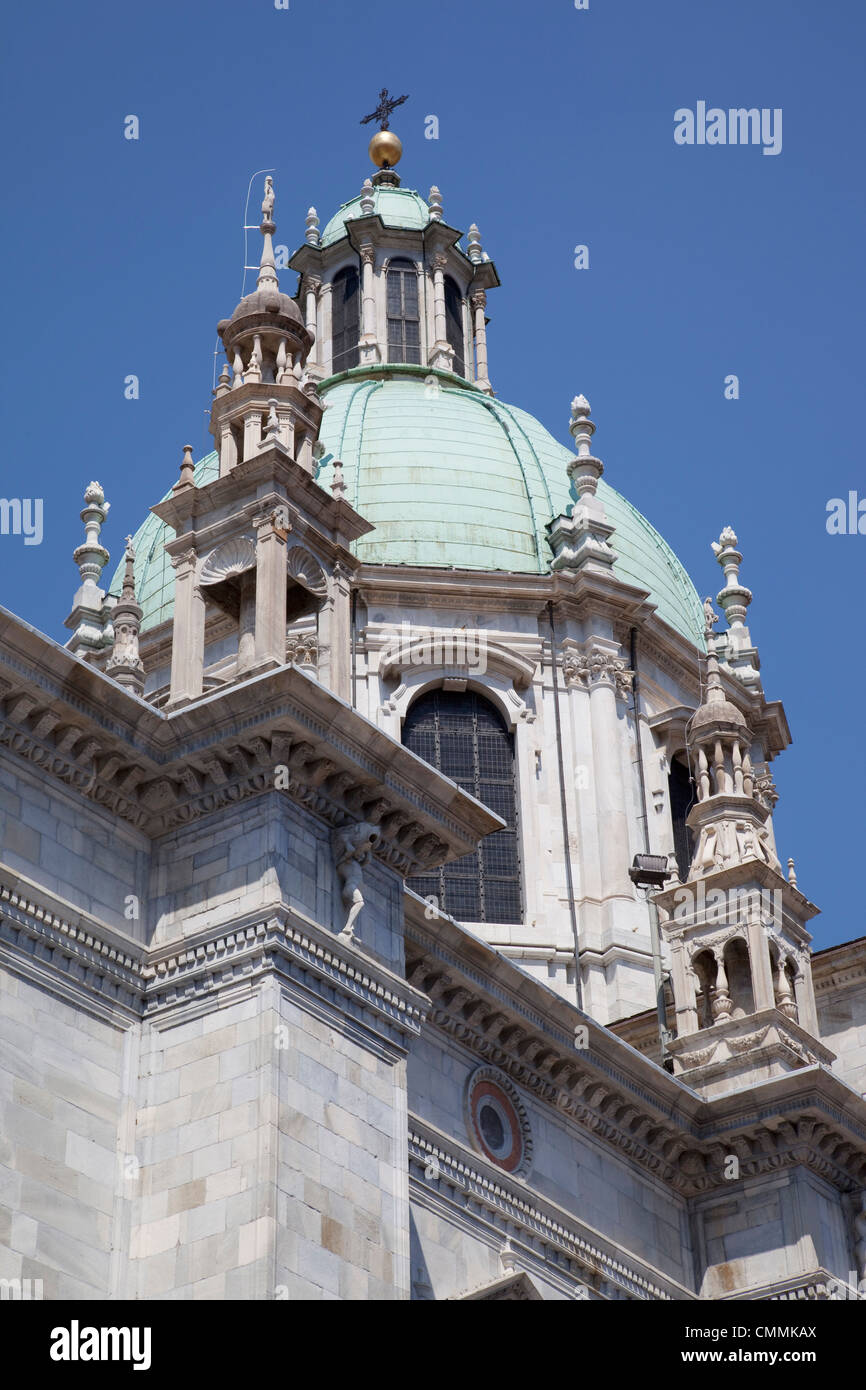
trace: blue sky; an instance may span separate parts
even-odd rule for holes
[[[446,220],[465,229],[475,219],[504,284],[488,300],[491,375],[498,395],[533,412],[566,444],[570,399],[579,390],[590,398],[607,479],[650,517],[684,562],[702,595],[721,586],[709,544],[727,523],[739,534],[767,698],[784,700],[795,743],[773,766],[781,796],[775,819],[781,857],[795,856],[801,889],[824,909],[815,925],[817,947],[865,932],[859,889],[864,761],[863,537],[827,535],[827,499],[865,493],[862,414],[864,291],[863,72],[866,8],[859,0],[737,0],[710,6],[690,0],[592,0],[583,12],[570,0],[436,0],[291,0],[287,11],[266,0],[68,6],[54,1],[9,12],[2,101],[5,132],[4,445],[0,494],[44,497],[43,544],[0,536],[0,601],[60,640],[78,576],[70,555],[84,535],[78,515],[87,481],[99,478],[113,506],[104,534],[115,567],[124,539],[176,477],[183,442],[206,451],[216,321],[231,312],[241,289],[243,203],[252,171],[274,166],[279,244],[299,245],[311,202],[324,221],[368,176],[366,115],[383,85],[412,96],[393,121],[404,142],[403,184],[442,190]],[[782,152],[772,158],[753,146],[676,146],[673,112],[701,101],[716,107],[782,108]],[[140,399],[124,400],[124,376],[140,376]],[[140,117],[140,140],[123,139],[126,115]],[[574,270],[575,245],[589,246],[589,270]],[[424,139],[426,115],[439,116],[439,140]],[[724,378],[738,375],[740,399],[725,400]]]

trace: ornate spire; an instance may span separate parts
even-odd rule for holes
[[[113,630],[113,644],[111,656],[106,664],[106,673],[119,683],[139,696],[143,694],[145,677],[144,668],[139,652],[139,635],[142,612],[141,606],[136,602],[134,575],[134,563],[135,555],[131,536],[127,536],[126,541],[124,578],[121,596],[112,610]]]
[[[481,263],[483,259],[483,252],[480,232],[476,223],[472,223],[467,234],[468,256],[471,262],[476,265]]]
[[[81,583],[73,599],[73,608],[64,625],[73,629],[73,634],[67,645],[72,652],[97,651],[105,645],[105,622],[109,615],[104,606],[104,591],[97,585],[101,574],[110,557],[109,551],[100,544],[100,533],[110,508],[100,484],[93,480],[88,486],[84,495],[85,506],[80,515],[85,527],[85,542],[74,551],[73,559],[79,569]]]
[[[435,185],[430,188],[428,199],[430,220],[442,222],[443,218],[442,196],[438,187]]]
[[[260,228],[264,241],[257,284],[259,289],[271,288],[278,291],[279,285],[276,270],[272,237],[277,228],[272,216],[275,200],[275,194],[271,175],[267,175],[265,181],[265,190],[262,205],[262,220]]]
[[[375,210],[374,190],[371,178],[366,178],[362,186],[360,206],[362,215],[366,216],[372,215]]]

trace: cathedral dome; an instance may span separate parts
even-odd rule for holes
[[[540,574],[548,572],[552,556],[545,523],[566,511],[574,500],[565,466],[575,456],[527,412],[486,395],[458,377],[424,367],[391,366],[358,368],[322,383],[320,390],[326,407],[320,435],[325,452],[319,464],[318,482],[328,488],[334,458],[342,459],[348,500],[377,529],[354,544],[357,557],[365,563]],[[703,647],[703,608],[691,581],[669,546],[641,513],[602,479],[597,490],[615,532],[611,542],[618,557],[613,571],[622,581],[648,590],[662,618],[696,646]],[[143,610],[142,629],[150,629],[171,616],[175,578],[163,546],[172,533],[152,514],[134,537],[136,593]],[[199,487],[218,476],[215,452],[197,463],[194,480]],[[119,593],[123,575],[117,570],[110,592]]]
[[[422,230],[430,220],[430,207],[420,194],[412,190],[384,185],[371,189],[375,212],[387,227]],[[321,236],[321,247],[326,247],[346,235],[346,222],[365,215],[361,208],[361,196],[359,195],[341,206],[327,224]]]

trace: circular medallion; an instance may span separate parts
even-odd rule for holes
[[[531,1158],[532,1143],[531,1132],[526,1112],[518,1092],[506,1076],[493,1068],[484,1067],[478,1069],[470,1076],[467,1087],[466,1106],[468,1127],[476,1147],[491,1161],[508,1173],[522,1176],[528,1169]]]

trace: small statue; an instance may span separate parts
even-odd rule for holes
[[[271,175],[267,175],[265,181],[265,192],[261,209],[264,221],[271,221],[275,202],[275,195],[273,185],[273,181]]]
[[[363,892],[363,871],[371,852],[379,842],[380,836],[379,830],[371,823],[361,822],[350,826],[342,827],[334,832],[335,863],[341,886],[341,898],[348,915],[344,926],[339,934],[340,938],[349,941],[354,940],[354,925],[365,903]]]
[[[714,610],[712,600],[708,595],[704,601],[705,632],[708,636],[712,634],[713,628],[718,622],[719,618]]]

